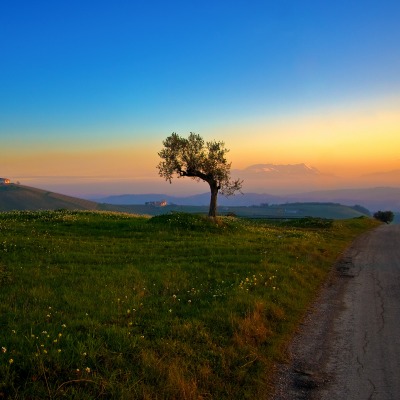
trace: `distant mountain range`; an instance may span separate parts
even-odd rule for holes
[[[69,209],[126,211],[128,205],[144,205],[148,202],[155,202],[166,200],[169,205],[190,206],[208,206],[210,198],[209,192],[190,196],[171,196],[164,194],[151,193],[147,194],[127,194],[88,199],[82,199],[22,185],[10,184],[0,184],[0,211],[21,210],[37,210],[65,208]],[[274,195],[255,193],[240,194],[227,198],[220,195],[218,201],[219,206],[227,207],[273,205],[298,202],[302,203],[309,202],[333,202],[349,206],[360,205],[373,212],[380,210],[389,210],[400,213],[400,187],[376,187],[374,188],[330,190],[296,193],[278,196]],[[303,164],[299,164],[299,170],[295,166],[295,171],[302,170],[307,171],[311,174],[319,174],[316,170],[308,167]],[[270,168],[269,164],[260,164],[248,168],[264,170]]]
[[[208,205],[189,205],[188,197],[182,202],[186,205],[165,205],[157,202],[163,195],[143,195],[139,196],[139,204],[124,205],[101,203],[94,202],[26,186],[11,184],[0,184],[0,212],[17,210],[24,211],[55,210],[63,209],[74,210],[114,211],[144,215],[155,215],[172,212],[185,212],[208,213]],[[245,207],[241,206],[219,207],[219,212],[223,215],[230,213],[247,218],[298,218],[309,216],[338,219],[351,218],[368,215],[368,211],[359,207],[351,207],[339,204],[325,203],[296,203],[280,205]],[[191,198],[193,203],[208,203],[209,193]],[[253,194],[253,200],[262,202],[268,198],[263,195]],[[122,199],[125,204],[130,198],[122,195]],[[143,204],[148,198],[152,199],[150,204]]]
[[[285,193],[290,198],[293,193],[309,192],[325,190],[338,189],[345,187],[355,189],[377,187],[398,187],[400,184],[400,169],[389,171],[383,171],[357,176],[350,174],[346,176],[340,176],[333,173],[325,173],[312,166],[302,163],[297,164],[255,164],[243,169],[232,170],[232,176],[243,179],[248,192],[252,192],[259,193],[264,191],[275,193]],[[371,206],[375,207],[376,203],[374,201]],[[357,201],[359,197],[357,193],[356,197]]]
[[[289,202],[334,202],[351,206],[358,204],[372,211],[385,210],[400,211],[400,188],[382,187],[377,188],[357,189],[350,189],[319,191],[278,196],[254,193],[247,193],[229,197],[219,196],[218,204],[222,206],[248,206],[264,204],[281,204]],[[171,196],[163,194],[130,194],[111,196],[95,199],[98,202],[118,205],[139,204],[144,204],[147,202],[166,200],[169,204],[184,205],[208,205],[210,198],[209,192],[196,195],[183,197]]]
[[[307,165],[303,163],[299,164],[287,164],[283,165],[277,164],[258,164],[252,165],[244,169],[238,170],[232,170],[232,173],[239,173],[242,175],[247,175],[267,177],[277,177],[281,178],[287,176],[294,177],[292,176],[313,177],[322,174],[318,169]]]

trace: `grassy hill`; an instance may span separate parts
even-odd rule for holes
[[[10,184],[8,185],[0,185],[0,212],[4,211],[23,210],[31,211],[42,210],[56,210],[60,209],[75,210],[91,210],[124,212],[134,214],[157,215],[173,212],[183,212],[205,214],[209,211],[207,206],[184,205],[171,205],[164,207],[157,207],[150,205],[123,205],[100,203],[68,196],[35,188],[20,185]],[[262,207],[256,206],[219,206],[218,211],[220,215],[234,214],[240,217],[255,218],[302,218],[307,216],[323,218],[338,219],[356,218],[365,215],[359,211],[351,207],[333,203],[290,203],[288,204],[274,205]]]
[[[42,210],[54,210],[58,209],[81,210],[95,210],[99,208],[99,204],[91,201],[68,196],[31,187],[13,184],[6,185],[0,185],[0,211],[27,210],[31,211]]]

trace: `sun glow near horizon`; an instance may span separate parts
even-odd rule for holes
[[[228,128],[234,138],[230,144],[234,158],[235,168],[243,168],[249,165],[257,163],[288,164],[305,163],[313,166],[324,172],[356,175],[400,169],[400,97],[394,100],[390,97],[389,102],[377,105],[369,105],[362,108],[355,106],[351,109],[317,111],[313,113],[309,112],[303,115],[290,115],[246,126],[239,126]]]
[[[67,194],[140,192],[145,191],[194,192],[208,189],[182,179],[169,186],[157,175],[158,153],[162,148],[162,141],[174,131],[185,137],[192,131],[209,140],[224,141],[230,151],[228,157],[233,169],[243,169],[254,164],[308,164],[322,172],[320,182],[313,182],[313,187],[335,185],[353,185],[361,175],[385,172],[385,184],[400,185],[399,173],[387,174],[400,168],[400,103],[399,2],[384,3],[300,1],[271,2],[172,2],[126,2],[123,6],[109,2],[87,2],[71,3],[23,0],[19,2],[5,2],[0,19],[3,40],[0,107],[0,176]],[[264,192],[271,190],[270,183],[260,182],[251,189]],[[275,190],[284,190],[294,182],[284,182]],[[365,185],[377,182],[367,178],[360,178]]]
[[[315,167],[324,174],[331,174],[345,178],[400,169],[400,156],[398,152],[400,145],[400,98],[396,99],[391,98],[385,103],[335,110],[326,110],[275,117],[263,120],[238,122],[233,125],[227,124],[219,129],[212,127],[204,132],[193,130],[207,140],[223,140],[230,151],[228,158],[232,163],[232,169],[242,169],[254,164],[294,164],[303,163]],[[2,172],[4,176],[27,178],[45,184],[54,181],[57,176],[73,185],[74,179],[84,192],[85,182],[99,185],[103,182],[113,183],[114,190],[123,191],[125,182],[127,192],[132,185],[132,180],[137,180],[143,189],[165,189],[155,167],[159,161],[157,153],[162,149],[162,140],[158,141],[153,138],[147,141],[142,137],[138,139],[136,134],[126,140],[126,133],[121,137],[115,131],[112,145],[100,142],[93,144],[89,141],[66,142],[63,147],[61,140],[42,147],[28,141],[20,146],[10,148],[3,158],[6,167]],[[177,132],[184,137],[189,132]],[[166,137],[172,132],[164,132]],[[392,185],[400,184],[393,180]]]

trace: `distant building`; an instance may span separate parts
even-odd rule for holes
[[[0,178],[0,184],[10,184],[10,180],[7,178]]]
[[[146,202],[145,205],[149,205],[157,207],[163,207],[167,206],[167,201],[163,200],[161,201],[156,201]]]

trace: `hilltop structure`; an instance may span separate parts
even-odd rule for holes
[[[11,183],[10,180],[11,179],[5,178],[0,178],[0,184],[9,184]]]
[[[164,207],[168,205],[166,204],[168,204],[166,200],[161,200],[163,201],[155,201],[145,202],[145,205],[149,205],[157,207]]]

